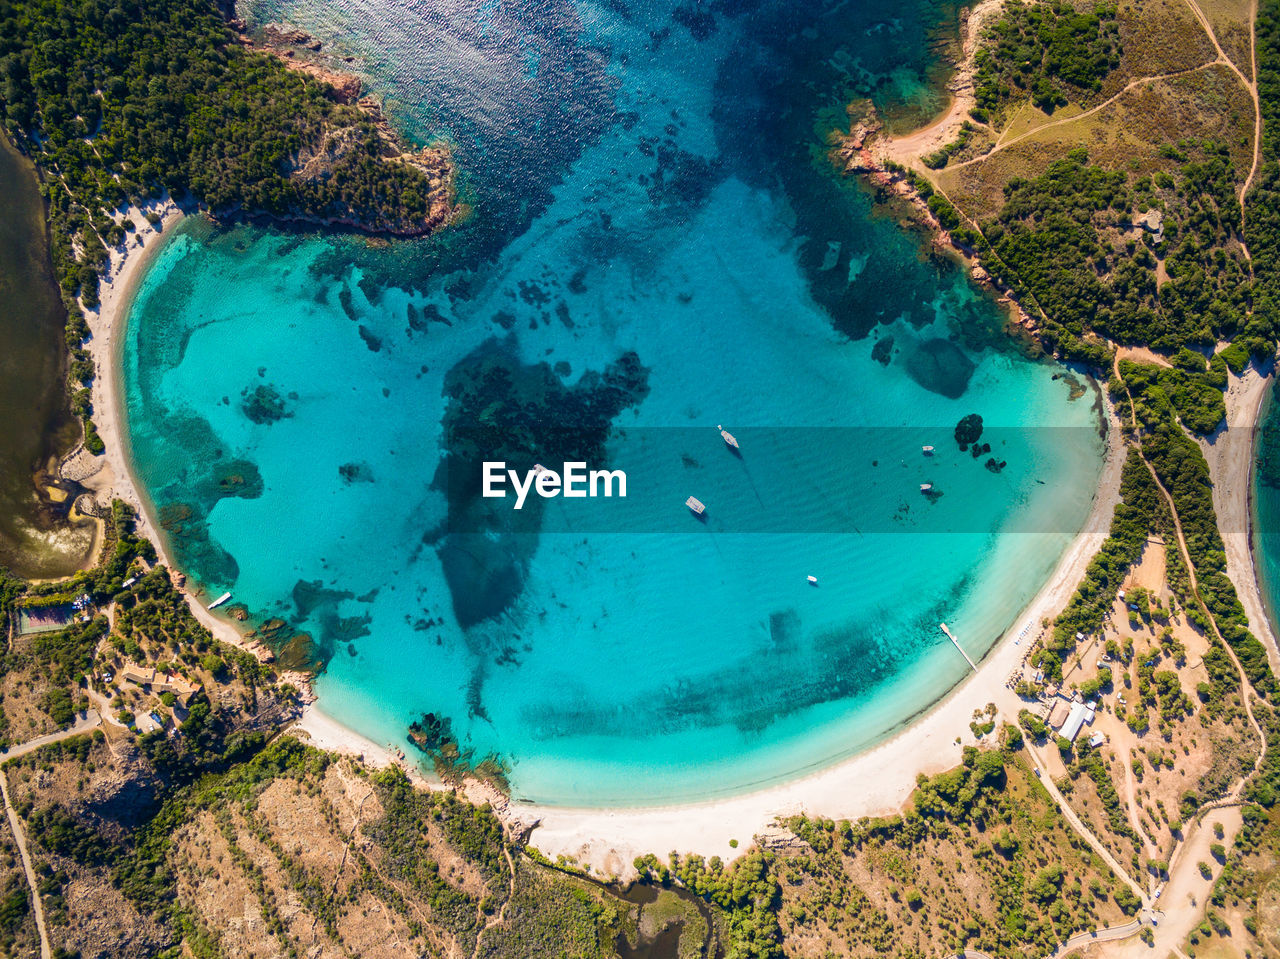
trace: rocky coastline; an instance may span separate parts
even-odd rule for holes
[[[866,112],[853,122],[849,131],[831,153],[833,163],[847,175],[860,176],[882,196],[906,208],[912,220],[929,233],[931,249],[957,260],[964,266],[973,282],[992,291],[1000,305],[1005,308],[1011,324],[1038,341],[1039,326],[1035,318],[1018,300],[1014,291],[986,268],[979,251],[958,241],[942,224],[929,205],[927,197],[919,187],[921,175],[892,159],[884,148],[886,141],[891,142],[874,108],[869,105]]]
[[[1018,300],[1016,293],[999,278],[1001,270],[989,270],[980,251],[959,241],[940,221],[929,203],[930,194],[939,192],[927,175],[923,158],[954,138],[965,122],[972,122],[970,112],[975,105],[974,86],[975,58],[983,30],[1002,9],[1006,0],[983,0],[960,12],[960,53],[953,75],[946,88],[951,100],[945,112],[924,127],[901,136],[891,136],[870,100],[851,103],[847,110],[852,123],[847,133],[836,134],[830,156],[834,165],[846,175],[860,176],[881,195],[907,208],[910,218],[929,234],[931,249],[960,261],[975,284],[990,289],[1009,318],[1011,332],[1028,336],[1040,346],[1038,319]]]
[[[380,159],[384,162],[404,164],[421,172],[427,179],[432,191],[429,215],[423,220],[406,222],[350,216],[272,215],[271,220],[344,228],[366,233],[407,238],[429,235],[454,221],[458,214],[455,187],[455,167],[451,152],[445,144],[433,144],[416,149],[408,146],[391,125],[377,99],[364,95],[363,81],[357,74],[334,68],[330,62],[316,57],[323,49],[323,43],[300,29],[272,23],[253,33],[245,21],[233,16],[226,21],[242,47],[276,58],[289,69],[317,80],[336,104],[356,108],[375,129],[381,142]],[[326,130],[320,143],[303,147],[292,160],[291,176],[304,182],[326,176],[353,146],[349,127]]]

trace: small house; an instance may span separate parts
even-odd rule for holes
[[[140,666],[128,661],[121,670],[121,677],[140,686],[149,686],[154,682],[156,674],[154,668]]]

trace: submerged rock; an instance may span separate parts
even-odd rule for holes
[[[894,336],[885,336],[876,343],[872,349],[871,356],[874,361],[886,366],[890,363],[894,344]]]
[[[954,435],[961,451],[966,451],[970,445],[977,442],[983,431],[983,421],[980,415],[973,413],[967,415],[960,420],[955,428]]]
[[[263,425],[273,423],[285,418],[291,417],[292,413],[287,410],[284,399],[272,385],[259,385],[252,390],[247,388],[241,393],[242,399],[241,408],[244,415],[256,424]]]

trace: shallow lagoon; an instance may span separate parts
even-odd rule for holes
[[[741,790],[831,762],[871,744],[940,696],[969,669],[936,627],[944,618],[976,660],[1015,619],[1085,519],[1102,459],[1092,398],[1054,365],[1025,361],[1002,340],[996,307],[825,164],[822,138],[854,94],[929,112],[929,32],[949,11],[859,4],[708,8],[486,5],[461,11],[384,3],[250,8],[259,19],[286,19],[363,58],[375,86],[402,104],[399,121],[417,137],[449,136],[466,171],[475,218],[439,241],[389,244],[188,222],[163,248],[137,295],[125,346],[125,383],[135,464],[185,566],[214,593],[228,588],[260,619],[279,617],[312,637],[329,666],[316,684],[325,710],[377,740],[403,742],[405,726],[428,711],[448,718],[465,746],[509,761],[516,795],[559,804],[652,803]],[[582,450],[628,472],[628,500],[546,500],[512,520],[470,497],[468,456],[496,446],[519,457]],[[982,414],[1000,473],[958,449],[951,431],[969,412]],[[742,457],[729,453],[714,427],[722,423],[742,441]],[[709,505],[705,524],[682,506],[691,493]]]

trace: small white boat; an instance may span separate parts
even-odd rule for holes
[[[702,516],[705,511],[705,507],[703,503],[691,495],[686,501],[686,506],[697,516]]]
[[[545,467],[541,464],[535,464],[533,468],[533,472],[535,476],[547,471]]]
[[[934,451],[934,446],[927,445],[922,447],[922,453],[925,455],[932,455]]]
[[[740,448],[739,444],[735,437],[724,429],[722,425],[717,425],[717,428],[720,432],[722,437],[727,445],[734,450],[739,450]]]
[[[930,492],[933,488],[931,483],[921,483],[920,486],[920,492],[925,493]]]
[[[808,583],[812,585],[817,586],[818,584],[818,580],[816,576],[810,575],[807,578]]]
[[[207,607],[212,610],[217,608],[227,602],[232,596],[232,592],[225,592]]]

